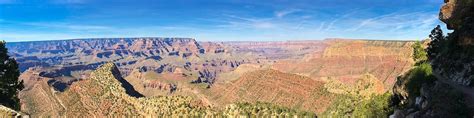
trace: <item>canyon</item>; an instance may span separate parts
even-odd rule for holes
[[[15,42],[7,44],[10,54],[18,61],[21,74],[20,79],[24,81],[25,89],[20,92],[21,106],[23,111],[34,116],[68,116],[73,115],[75,111],[93,116],[107,115],[106,112],[124,111],[123,107],[135,104],[134,99],[146,99],[178,96],[186,99],[184,104],[194,104],[198,107],[209,107],[219,109],[223,109],[234,103],[268,103],[277,104],[281,106],[319,114],[323,113],[337,95],[361,94],[362,96],[379,95],[389,91],[395,82],[395,78],[409,69],[414,62],[411,58],[413,41],[397,41],[342,39],[310,40],[304,41],[246,42],[199,42],[191,38],[174,38],[144,37],[142,38],[117,38],[61,40],[29,42]],[[111,93],[98,82],[93,78],[103,78],[96,75],[108,72],[99,72],[101,65],[108,65],[117,74],[109,74],[110,81],[117,81],[112,88],[121,90]],[[95,104],[101,106],[108,104],[115,105],[110,102],[92,100],[105,93],[117,96],[113,100],[118,100],[126,102],[121,106],[101,108],[85,107]],[[138,113],[144,115],[172,114],[172,112],[148,113]],[[131,110],[128,115],[139,112]],[[86,112],[92,110],[104,112]]]

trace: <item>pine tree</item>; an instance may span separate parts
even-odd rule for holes
[[[429,37],[431,41],[427,49],[428,57],[429,60],[432,60],[436,58],[441,52],[443,43],[445,43],[446,38],[443,34],[442,30],[441,29],[439,24],[437,27],[432,30],[430,35],[429,36]]]
[[[7,48],[5,47],[6,43],[5,41],[0,41],[0,104],[17,110],[20,108],[18,96],[17,97],[18,92],[24,88],[23,83],[23,81],[18,81],[18,78],[20,74],[17,63],[14,59],[9,57]]]
[[[413,49],[413,58],[416,63],[421,63],[426,62],[428,57],[427,58],[427,54],[423,47],[422,43],[420,41],[416,41],[418,42],[414,42],[416,43],[412,45]]]

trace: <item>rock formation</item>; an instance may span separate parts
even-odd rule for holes
[[[211,89],[212,93],[209,98],[216,101],[217,105],[228,104],[236,102],[251,102],[249,103],[263,102],[276,103],[276,104],[295,109],[299,109],[312,112],[322,113],[331,102],[335,95],[325,90],[323,82],[314,80],[307,77],[301,76],[294,74],[283,73],[276,70],[258,70],[256,71],[246,73],[232,83],[216,86]]]
[[[112,63],[108,63],[99,68],[91,74],[91,77],[87,80],[82,81],[74,84],[69,90],[62,94],[63,98],[67,99],[63,101],[66,107],[66,114],[86,114],[95,116],[114,115],[135,115],[156,116],[167,115],[165,116],[177,115],[179,116],[187,114],[193,114],[190,112],[198,112],[196,108],[190,104],[193,102],[190,97],[176,96],[169,96],[145,98],[136,98],[127,93],[127,89],[123,87],[123,82],[117,79],[116,66]],[[82,111],[83,113],[77,112],[75,111]],[[77,102],[73,102],[74,100],[78,100]]]
[[[474,82],[473,58],[474,54],[472,50],[474,49],[474,0],[445,0],[445,3],[441,9],[439,19],[445,23],[449,29],[454,30],[452,33],[449,33],[446,39],[432,39],[441,42],[440,47],[435,48],[441,52],[435,53],[435,57],[429,60],[429,62],[416,67],[403,76],[399,77],[393,89],[394,97],[394,101],[398,106],[391,117],[472,117],[474,112],[474,97],[472,93],[472,86]],[[438,45],[435,43],[430,43],[429,46]]]
[[[387,41],[365,40],[330,39],[325,40],[326,46],[324,50],[311,52],[312,53],[305,55],[304,59],[284,60],[276,62],[271,68],[288,73],[294,73],[310,77],[314,79],[327,78],[350,80],[356,80],[363,75],[368,73],[373,75],[384,84],[385,91],[391,89],[397,76],[406,71],[412,66],[413,62],[411,58],[412,52],[411,46],[414,42],[410,41]]]
[[[362,91],[365,97],[373,93],[378,94],[385,92],[387,87],[394,83],[394,77],[407,70],[412,63],[411,58],[411,41],[379,41],[336,39],[317,41],[245,42],[197,42],[193,39],[183,38],[119,38],[107,39],[82,39],[38,42],[29,42],[11,43],[10,47],[24,69],[22,76],[26,81],[29,88],[21,92],[22,108],[34,116],[69,116],[79,114],[87,114],[87,116],[106,116],[111,114],[124,115],[170,115],[177,114],[174,110],[178,107],[187,109],[179,112],[194,113],[209,112],[209,109],[200,109],[209,105],[218,109],[222,109],[229,104],[244,102],[257,103],[261,101],[281,105],[285,107],[299,109],[310,112],[322,113],[332,102],[335,94],[358,94],[352,88],[363,89],[365,85],[371,85],[367,91]],[[153,103],[149,101],[161,101],[162,103]],[[159,108],[155,105],[167,104]],[[248,107],[254,109],[259,109],[262,107]],[[359,85],[350,85],[355,83],[364,83]],[[365,80],[363,76],[371,76]],[[326,86],[330,82],[335,82]],[[23,50],[27,48],[32,50]]]
[[[458,41],[459,40],[458,44],[461,45],[474,45],[474,12],[474,0],[444,0],[445,4],[443,6],[440,11],[440,20],[447,24],[448,29],[454,30],[455,31],[451,34],[455,36]]]
[[[474,85],[474,63],[474,59],[472,58],[474,55],[473,48],[474,50],[474,0],[445,0],[445,4],[443,6],[440,11],[440,20],[446,23],[448,29],[455,30],[449,34],[443,48],[443,52],[439,54],[437,58],[431,61],[435,68],[439,73],[443,74],[444,77],[449,78],[459,84],[466,86],[470,86]]]
[[[255,106],[251,104],[231,104],[223,110],[217,109],[213,109],[206,105],[201,100],[196,100],[188,96],[172,96],[138,97],[130,96],[130,92],[126,92],[128,88],[124,88],[124,85],[117,70],[116,64],[108,63],[103,65],[93,72],[91,74],[89,78],[75,83],[67,90],[65,92],[59,93],[48,91],[41,91],[44,93],[51,99],[40,99],[43,100],[51,101],[55,102],[46,104],[58,107],[55,111],[42,110],[41,108],[34,108],[36,104],[41,103],[41,101],[22,101],[25,102],[34,102],[32,103],[25,103],[22,107],[34,109],[25,109],[25,112],[29,113],[34,117],[72,117],[76,116],[89,117],[110,117],[115,116],[156,117],[163,116],[186,117],[215,117],[220,116],[233,117],[240,116],[240,113],[251,113],[262,114],[259,116],[293,116],[287,114],[289,113],[301,116],[301,114],[305,115],[315,115],[311,113],[285,109],[269,104]],[[8,110],[6,115],[14,115],[18,113]],[[4,113],[2,108],[0,105],[0,114]],[[256,112],[252,111],[254,109],[261,109]]]

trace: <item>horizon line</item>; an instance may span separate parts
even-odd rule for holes
[[[235,41],[231,40],[223,41],[213,41],[205,40],[201,41],[196,38],[184,37],[164,37],[156,36],[158,37],[150,36],[147,36],[143,37],[100,37],[82,38],[78,38],[60,39],[40,40],[33,40],[27,41],[29,40],[21,41],[8,41],[2,40],[8,43],[17,43],[36,42],[40,42],[59,41],[63,41],[82,40],[94,40],[111,39],[115,40],[122,39],[139,39],[154,38],[173,39],[192,39],[196,41],[197,42],[282,42],[301,41],[315,41],[334,40],[358,40],[377,41],[419,41],[428,39],[429,38],[421,39],[375,39],[355,38],[343,38],[337,37],[333,38],[313,39],[302,39],[282,40],[274,40],[268,41],[248,40],[244,40],[240,41],[236,40]]]

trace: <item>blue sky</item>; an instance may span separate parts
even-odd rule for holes
[[[318,40],[328,38],[384,39],[391,40],[418,40],[426,38],[431,30],[438,24],[442,24],[438,19],[438,11],[444,0],[227,0],[127,0],[0,0],[0,40],[16,41],[53,40],[78,38],[123,37],[188,37],[203,41],[256,41],[295,40]]]

